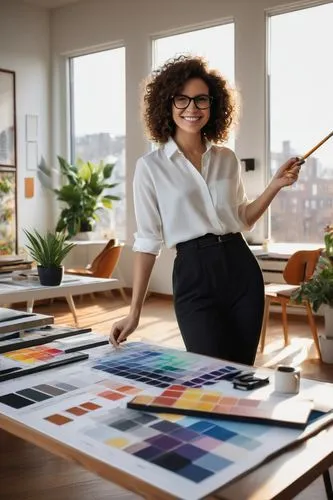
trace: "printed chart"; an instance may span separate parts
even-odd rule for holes
[[[107,374],[119,376],[156,387],[165,388],[172,384],[179,384],[186,387],[201,387],[204,385],[213,385],[222,380],[227,380],[232,378],[241,371],[239,367],[220,362],[220,361],[194,355],[186,352],[169,349],[162,349],[159,347],[136,343],[132,343],[116,355],[112,356],[108,355],[100,359],[93,365],[93,369],[102,371]]]
[[[187,416],[171,413],[154,414],[127,408],[127,403],[144,391],[158,397],[168,387],[180,382],[191,391],[193,387],[204,386],[208,380],[209,389],[222,395],[232,394],[232,385],[228,379],[228,373],[238,371],[239,367],[189,353],[137,343],[130,343],[120,350],[114,351],[108,346],[93,348],[92,359],[45,373],[42,378],[36,374],[0,384],[0,412],[40,432],[104,462],[184,500],[196,500],[208,494],[260,462],[267,456],[298,438],[302,431],[265,425]]]
[[[53,347],[52,344],[46,344],[8,352],[0,355],[0,382],[2,382],[25,375],[30,374],[70,363],[86,359],[88,358],[88,354],[84,354],[79,352],[67,353],[64,350]]]
[[[146,394],[137,396],[127,404],[129,408],[135,409],[147,412],[174,413],[202,418],[211,418],[237,420],[242,422],[246,421],[299,428],[305,428],[307,424],[313,404],[312,401],[283,401],[278,403],[269,401],[224,395],[218,391],[208,391],[203,389],[189,388],[174,384],[157,396]]]

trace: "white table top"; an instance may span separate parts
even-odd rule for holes
[[[89,277],[85,277],[73,275],[65,275],[62,283],[58,286],[42,286],[39,282],[13,281],[10,275],[0,275],[0,303],[11,303],[30,300],[35,300],[66,296],[69,295],[78,295],[87,293],[91,293],[119,288],[120,284],[118,279],[109,279]]]

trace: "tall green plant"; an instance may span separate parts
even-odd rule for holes
[[[112,174],[115,164],[101,162],[97,164],[90,162],[85,162],[79,159],[75,164],[71,164],[62,157],[58,156],[61,174],[66,179],[66,183],[61,188],[57,189],[51,188],[56,195],[58,200],[66,204],[60,214],[55,230],[60,232],[66,230],[69,237],[75,236],[78,232],[91,230],[94,224],[99,218],[99,213],[104,209],[111,209],[113,200],[121,200],[118,196],[108,194],[104,194],[105,189],[114,189],[118,184],[109,182]],[[41,164],[39,178],[44,185],[50,187],[50,180],[52,177],[52,172],[45,164]]]
[[[66,242],[66,234],[55,232],[56,233],[48,232],[45,236],[41,235],[36,229],[32,232],[24,230],[24,232],[30,244],[26,246],[31,256],[40,266],[48,268],[53,267],[60,267],[64,259],[71,249],[73,248],[74,244]]]

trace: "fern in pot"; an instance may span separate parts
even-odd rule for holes
[[[37,230],[31,231],[23,230],[29,242],[26,247],[34,261],[36,261],[37,265],[38,274],[41,285],[48,286],[57,286],[61,284],[64,272],[63,260],[73,247],[75,245],[66,241],[66,234],[62,232],[48,232],[44,235],[40,234]]]

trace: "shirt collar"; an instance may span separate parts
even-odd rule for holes
[[[176,143],[171,136],[168,141],[164,146],[164,150],[166,154],[169,159],[177,152],[180,152]],[[205,138],[206,149],[205,153],[207,153],[212,147],[212,143],[206,139]]]

